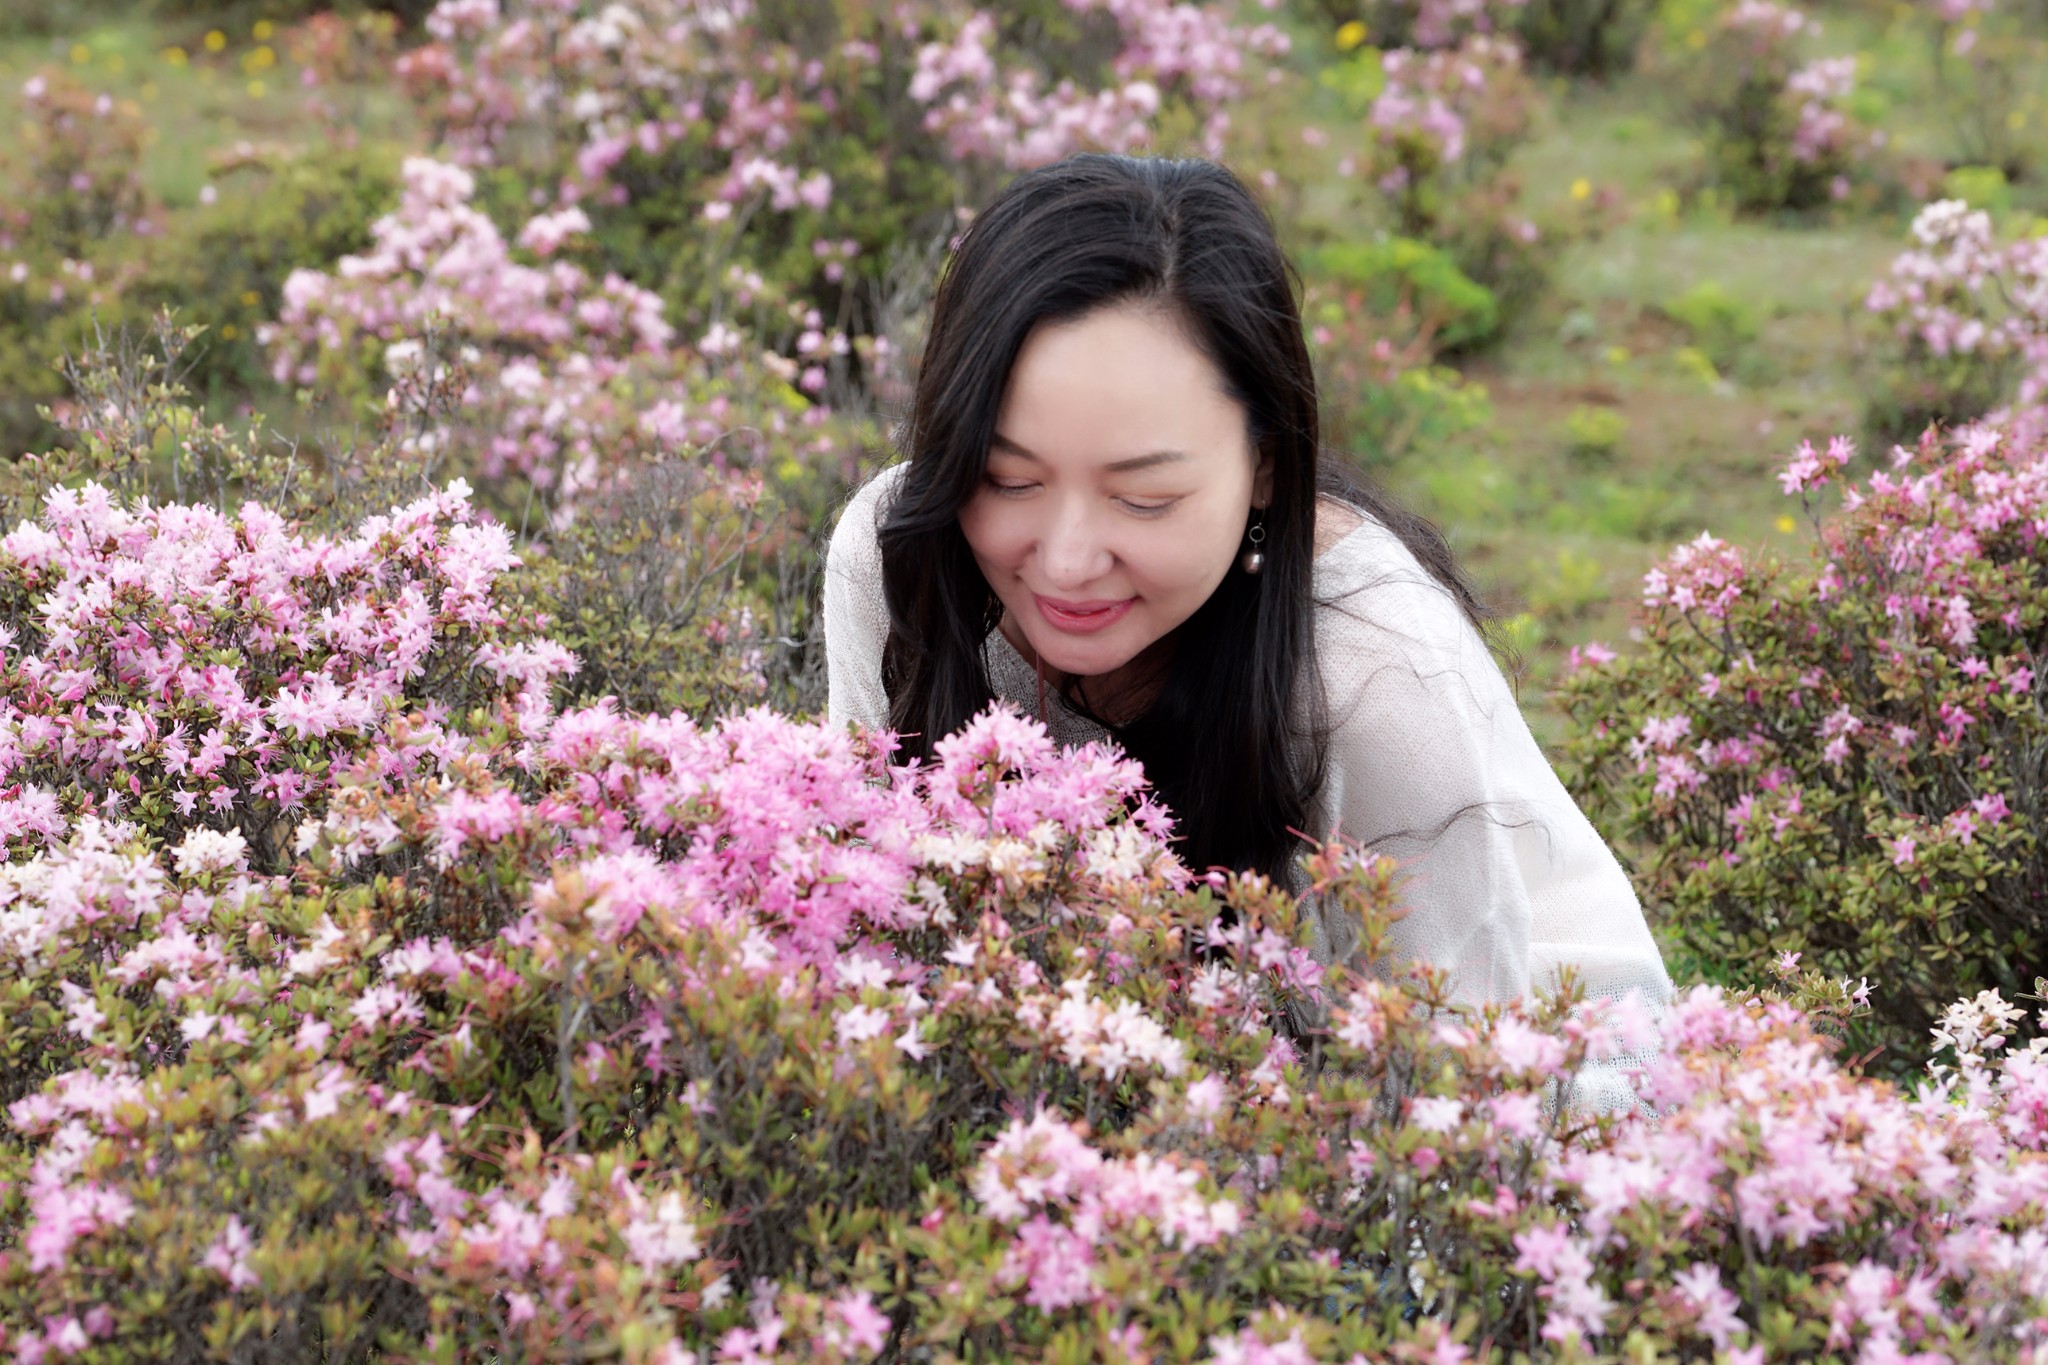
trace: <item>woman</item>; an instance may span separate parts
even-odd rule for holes
[[[941,279],[903,442],[910,458],[871,480],[848,505],[829,548],[824,603],[831,719],[894,729],[914,757],[1000,696],[1041,717],[1061,743],[1110,738],[1139,760],[1176,819],[1187,864],[1258,870],[1296,887],[1301,835],[1338,835],[1404,859],[1410,874],[1394,946],[1449,970],[1454,998],[1477,1003],[1545,988],[1570,964],[1593,996],[1640,990],[1657,1006],[1672,987],[1625,874],[1545,761],[1477,630],[1484,614],[1439,534],[1320,456],[1317,393],[1288,266],[1261,206],[1234,176],[1215,164],[1083,154],[1016,178],[965,230]],[[1314,948],[1319,960],[1349,959],[1354,936],[1319,915]]]

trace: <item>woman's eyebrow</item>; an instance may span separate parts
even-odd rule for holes
[[[1185,452],[1173,450],[1159,450],[1146,454],[1113,462],[1103,467],[1106,471],[1114,473],[1132,472],[1188,458]],[[991,444],[1032,462],[1044,463],[1041,458],[1026,448],[998,432],[993,435]]]

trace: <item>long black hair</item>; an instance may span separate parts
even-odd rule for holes
[[[1321,777],[1325,715],[1315,669],[1312,584],[1318,492],[1338,496],[1393,530],[1478,625],[1488,616],[1438,531],[1360,479],[1347,460],[1322,458],[1317,388],[1299,313],[1300,280],[1260,202],[1232,172],[1213,162],[1083,153],[1021,175],[1004,187],[966,227],[940,277],[910,413],[898,432],[909,466],[877,531],[890,624],[882,673],[903,757],[921,757],[993,700],[983,649],[1002,612],[961,531],[958,514],[979,489],[1010,369],[1032,328],[1127,302],[1159,307],[1180,318],[1246,412],[1252,449],[1273,462],[1261,574],[1231,573],[1177,632],[1157,695],[1140,717],[1106,728],[1145,768],[1154,789],[1175,815],[1181,855],[1189,866],[1261,871],[1285,884]]]

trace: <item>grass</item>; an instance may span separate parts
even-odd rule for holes
[[[78,10],[75,24],[40,35],[0,29],[0,90],[14,91],[38,69],[59,66],[98,88],[120,92],[139,106],[148,122],[148,151],[141,170],[149,190],[173,210],[192,207],[238,150],[260,150],[266,146],[308,146],[325,135],[321,123],[307,115],[306,98],[273,29],[241,22],[231,31],[193,20],[157,21],[131,7],[103,5]],[[352,126],[364,137],[387,138],[401,134],[411,121],[403,98],[389,87],[331,92],[353,106]],[[208,34],[218,34],[219,51],[209,51]]]

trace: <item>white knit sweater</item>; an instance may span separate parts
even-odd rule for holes
[[[1673,989],[1626,873],[1561,783],[1537,744],[1497,663],[1456,602],[1390,530],[1367,515],[1359,528],[1317,557],[1314,568],[1316,654],[1332,728],[1311,833],[1335,833],[1403,861],[1407,912],[1392,928],[1393,951],[1446,968],[1456,1001],[1504,1001],[1554,987],[1558,968],[1573,965],[1589,997],[1622,995],[1638,987],[1654,1012],[1668,1003]],[[870,480],[851,500],[829,544],[823,598],[831,721],[883,727],[889,712],[880,669],[888,624],[875,527],[905,466],[897,465]],[[1038,707],[1037,674],[1000,632],[990,633],[985,658],[994,691],[1033,715]],[[1044,719],[1054,740],[1068,745],[1107,737],[1047,690]],[[1600,1108],[1628,1102],[1616,1075],[1583,1077],[1573,1104]],[[1349,941],[1317,919],[1312,949],[1324,964]]]

